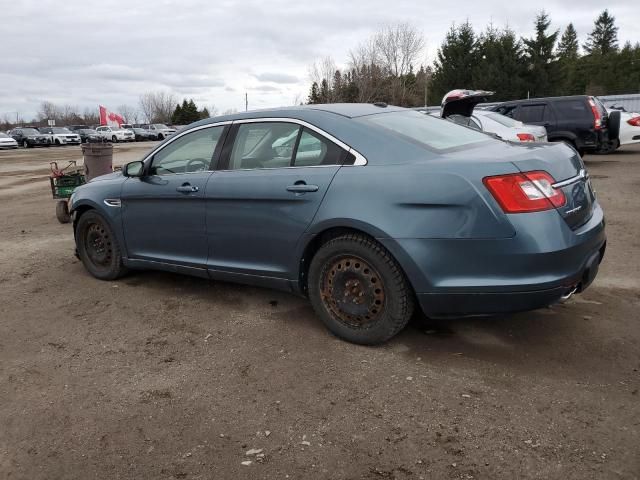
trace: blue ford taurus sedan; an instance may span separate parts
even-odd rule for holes
[[[417,308],[432,317],[505,313],[545,307],[585,288],[593,281],[605,251],[604,217],[577,151],[564,144],[519,144],[506,142],[454,123],[383,104],[330,104],[249,112],[209,119],[190,125],[163,142],[140,161],[130,162],[119,172],[102,176],[75,190],[71,203],[77,252],[87,270],[98,279],[114,280],[130,269],[158,269],[285,290],[308,296],[318,316],[335,335],[355,343],[373,344],[388,340],[403,328]]]

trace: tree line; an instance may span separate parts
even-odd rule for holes
[[[184,99],[180,104],[175,94],[165,91],[141,93],[137,105],[124,104],[110,109],[124,117],[127,123],[163,123],[181,125],[185,125],[204,118],[208,118],[217,114],[215,106],[199,108],[192,99]],[[28,122],[18,114],[12,115],[6,114],[0,120],[0,130],[5,131],[18,126],[28,125],[37,127],[46,126],[49,120],[54,120],[58,126],[77,125],[98,125],[100,121],[98,107],[80,109],[76,106],[68,105],[59,105],[49,101],[45,101],[40,104],[35,117]]]
[[[596,95],[640,92],[640,42],[633,45],[627,41],[620,48],[615,18],[605,9],[595,20],[592,29],[583,45],[579,45],[577,31],[571,22],[561,31],[552,29],[550,15],[542,10],[534,20],[535,32],[531,38],[519,38],[511,28],[498,29],[491,24],[478,34],[468,21],[451,27],[437,52],[433,66],[420,62],[424,47],[424,40],[415,28],[407,24],[385,27],[350,52],[347,68],[338,69],[330,56],[313,64],[310,69],[311,84],[307,103],[362,102],[380,101],[402,106],[437,105],[448,91],[457,88],[485,89],[496,92],[493,98],[498,101],[530,97],[585,94]]]

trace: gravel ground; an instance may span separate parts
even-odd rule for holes
[[[640,477],[640,147],[625,148],[609,156],[587,157],[586,162],[607,217],[608,251],[594,286],[568,303],[529,313],[488,319],[463,319],[430,323],[419,318],[388,344],[375,348],[350,345],[327,334],[305,300],[284,293],[157,272],[136,272],[115,283],[100,282],[89,276],[74,255],[71,227],[57,223],[46,174],[49,161],[81,157],[79,147],[0,152],[0,479],[329,479],[631,479]],[[115,145],[116,164],[138,158],[151,144]]]

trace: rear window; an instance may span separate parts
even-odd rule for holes
[[[472,144],[489,141],[487,135],[459,125],[449,121],[445,121],[414,111],[395,112],[365,116],[357,120],[382,127],[398,135],[419,143],[436,150],[445,150]]]
[[[483,116],[490,119],[504,126],[509,127],[515,127],[520,126],[521,122],[518,121],[504,115],[496,113],[490,113]]]
[[[582,100],[578,99],[573,100],[564,100],[556,102],[555,107],[561,117],[568,119],[583,119],[587,116],[593,116],[586,102]]]

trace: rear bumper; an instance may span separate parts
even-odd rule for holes
[[[591,219],[584,225],[572,231],[556,211],[509,216],[517,234],[511,238],[483,239],[380,239],[402,266],[413,287],[423,311],[429,316],[460,316],[525,311],[550,305],[576,288],[580,291],[588,287],[595,277],[604,254],[606,239],[603,211],[596,202]]]
[[[426,315],[433,317],[480,315],[521,312],[545,307],[556,303],[562,298],[574,292],[581,293],[592,283],[596,276],[606,248],[606,241],[600,249],[589,258],[580,272],[572,278],[565,279],[560,286],[538,290],[529,291],[479,292],[431,293],[417,294],[417,298],[422,309]]]

